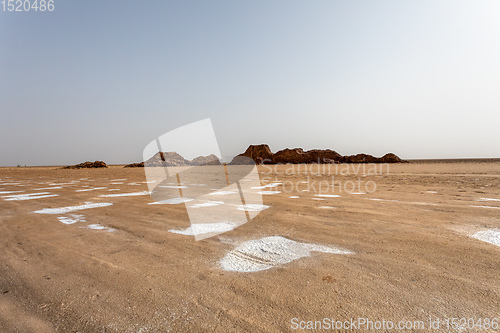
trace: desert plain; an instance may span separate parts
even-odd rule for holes
[[[283,332],[312,330],[294,330],[293,322],[319,321],[329,317],[342,322],[363,317],[373,321],[424,322],[425,328],[400,331],[454,331],[444,325],[445,318],[500,318],[500,162],[448,162],[390,164],[385,169],[369,170],[369,166],[359,164],[258,166],[262,186],[268,186],[262,192],[265,208],[249,222],[216,236],[197,241],[186,231],[190,226],[185,204],[152,204],[143,168],[115,166],[99,169],[62,170],[56,167],[0,168],[0,332]],[[263,239],[294,241],[276,245],[267,268],[251,271],[228,269],[224,262],[246,243]],[[311,251],[300,250],[293,260],[280,260],[295,242],[314,245]],[[431,330],[428,318],[441,320],[439,328]],[[328,189],[318,185],[332,182],[332,175],[339,186]],[[496,330],[474,327],[465,331],[491,332]],[[333,251],[314,251],[322,246]],[[249,255],[242,260],[260,260]],[[262,254],[270,248],[260,248]]]

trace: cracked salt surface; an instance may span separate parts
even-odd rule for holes
[[[100,197],[118,197],[133,196],[137,196],[148,195],[151,193],[147,191],[143,191],[141,192],[121,193],[117,194],[110,194],[100,195]]]
[[[164,188],[181,189],[189,188],[187,186],[183,185],[160,185],[157,187]]]
[[[207,195],[226,195],[238,193],[235,191],[217,191],[215,192],[210,193]]]
[[[245,205],[239,205],[238,204],[237,209],[243,211],[255,212],[264,210],[269,208],[271,206],[266,205],[256,204],[247,204]]]
[[[103,226],[99,224],[91,224],[84,227],[79,227],[82,228],[97,230],[104,230],[108,232],[114,232],[115,230],[115,229]]]
[[[164,200],[155,202],[147,203],[150,204],[177,204],[186,203],[194,200],[195,199],[187,198],[181,198],[180,197],[176,198],[168,199]]]
[[[224,202],[222,201],[206,201],[206,202],[194,204],[191,206],[190,207],[190,208],[194,208],[211,207],[218,206],[224,204]]]
[[[278,194],[282,192],[280,191],[260,191],[256,193],[258,193],[264,195],[269,195]]]
[[[84,215],[74,214],[70,214],[70,216],[62,216],[58,217],[59,221],[67,225],[73,224],[79,222],[86,222],[85,217]]]
[[[482,208],[495,209],[500,209],[500,207],[490,206],[479,206],[471,205],[470,207],[478,208]]]
[[[272,183],[267,185],[261,186],[251,187],[251,189],[260,189],[276,187],[282,184],[283,183]]]
[[[500,229],[493,229],[489,230],[479,231],[472,235],[471,237],[475,238],[482,241],[490,243],[497,246],[500,246]]]
[[[113,205],[112,203],[92,203],[88,202],[83,205],[76,206],[72,206],[56,208],[47,208],[35,211],[34,212],[34,213],[43,214],[63,214],[68,213],[74,211],[101,207],[105,207]]]
[[[51,194],[48,192],[40,192],[38,193],[23,194],[15,195],[3,196],[4,200],[7,201],[20,201],[38,199],[59,196],[55,194]]]
[[[84,189],[76,190],[76,192],[83,192],[92,191],[96,190],[107,189],[107,187],[98,187],[94,188]]]
[[[271,236],[255,240],[246,241],[224,256],[219,262],[222,269],[226,271],[247,272],[254,272],[261,271],[285,264],[304,257],[309,257],[311,252],[319,252],[335,254],[353,254],[355,253],[344,249],[313,244],[296,242],[280,236]]]
[[[221,233],[233,230],[239,225],[222,222],[220,223],[193,224],[189,227],[185,229],[181,230],[174,229],[168,230],[170,232],[183,235],[191,236],[195,236],[212,233]]]
[[[18,193],[25,192],[23,191],[1,191],[0,194],[5,194]]]

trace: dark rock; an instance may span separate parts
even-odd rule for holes
[[[273,157],[273,163],[279,163],[283,164],[287,163],[298,164],[307,163],[311,163],[310,156],[300,148],[290,149],[286,148],[275,153]]]
[[[72,169],[91,168],[107,168],[107,167],[106,163],[102,161],[98,161],[92,162],[86,161],[88,162],[81,163],[77,165],[63,167],[62,169]]]
[[[144,167],[144,162],[139,162],[141,163],[134,163],[123,166],[126,168]]]
[[[200,166],[205,165],[220,165],[221,163],[219,159],[216,155],[212,154],[208,156],[200,156],[193,159],[190,163],[192,165]]]
[[[254,160],[256,164],[270,164],[274,163],[273,158],[273,154],[267,144],[262,144],[260,145],[250,145],[244,153],[238,155],[239,156],[248,157]],[[237,159],[236,157],[228,164],[237,164],[238,160],[243,161],[243,160],[248,161],[245,159]]]
[[[291,163],[295,164],[310,163],[400,163],[405,162],[393,153],[387,154],[380,158],[375,157],[367,154],[360,154],[348,156],[343,156],[332,150],[328,149],[323,150],[317,149],[306,151],[300,148],[286,149],[281,150],[273,154],[267,144],[250,145],[244,153],[240,154],[233,159],[230,164],[248,164],[248,160],[241,157],[248,157],[254,160],[256,164],[282,164]]]

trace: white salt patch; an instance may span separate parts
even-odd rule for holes
[[[4,199],[7,201],[20,201],[29,200],[47,198],[52,197],[56,197],[59,195],[53,194],[51,195],[45,195],[33,196],[19,197]]]
[[[206,234],[211,233],[221,233],[225,232],[230,231],[237,227],[239,225],[226,223],[222,222],[223,223],[215,223],[197,224],[193,224],[192,226],[182,230],[171,229],[169,232],[190,236],[194,236]]]
[[[351,192],[350,194],[359,195],[363,195],[367,193],[363,192]]]
[[[280,236],[272,236],[255,240],[251,240],[243,243],[227,254],[221,259],[219,263],[222,269],[226,271],[247,272],[253,272],[265,270],[288,263],[301,258],[310,256],[310,252],[319,252],[337,254],[353,254],[353,252],[347,250],[319,245],[296,242]]]
[[[20,201],[37,199],[50,197],[59,196],[57,195],[51,195],[50,192],[40,192],[38,193],[23,194],[13,195],[3,196],[3,198],[7,198],[4,200],[9,201]]]
[[[209,193],[209,195],[226,195],[238,193],[235,191],[217,191],[215,192]]]
[[[1,194],[5,194],[18,193],[25,192],[23,191],[3,191],[1,192],[0,193]]]
[[[119,191],[122,189],[110,189],[107,191]]]
[[[470,237],[472,237],[482,241],[490,243],[497,246],[500,246],[500,230],[496,230],[492,229],[493,230],[489,230],[481,231],[477,232]]]
[[[245,211],[253,212],[260,211],[264,210],[269,208],[271,206],[256,204],[247,204],[245,205],[238,205],[237,208],[238,210]]]
[[[405,203],[417,205],[430,205],[434,206],[438,205],[434,203],[420,202],[402,202]]]
[[[309,190],[302,190],[302,192],[309,192]]]
[[[125,184],[122,182],[113,182],[109,184],[113,185],[116,185]]]
[[[114,194],[100,195],[100,197],[118,197],[133,196],[137,196],[148,195],[151,193],[147,191],[141,191],[143,192],[138,192],[124,193]]]
[[[125,181],[128,179],[114,179],[112,180],[109,181],[116,182]]]
[[[166,188],[172,188],[177,189],[188,188],[187,186],[179,185],[181,186],[177,185],[161,185],[157,187]]]
[[[267,185],[261,186],[251,187],[251,189],[260,189],[276,187],[282,184],[283,183],[272,183]]]
[[[312,198],[312,200],[323,201],[327,200],[326,199],[322,198]]]
[[[488,206],[479,206],[471,205],[470,207],[478,208],[482,208],[495,209],[500,209],[500,207]]]
[[[105,227],[99,224],[91,224],[85,227],[85,228],[89,229],[98,230],[104,230],[108,232],[114,232],[115,230],[115,229],[107,227]]]
[[[94,188],[84,189],[76,190],[76,192],[83,192],[92,191],[96,190],[107,189],[107,187],[98,187]]]
[[[335,209],[335,207],[329,206],[321,206],[317,208],[326,209]]]
[[[288,198],[297,199],[301,197],[298,196],[291,196]]]
[[[222,201],[205,201],[207,202],[195,204],[189,207],[194,208],[211,207],[218,206],[224,204],[224,202]]]
[[[146,181],[142,183],[148,184],[157,183],[162,181],[159,180],[155,180],[151,181]]]
[[[426,191],[426,193],[436,194],[439,192],[435,191]]]
[[[326,194],[317,194],[314,196],[321,197],[326,197],[331,198],[336,197],[340,197],[340,195]]]
[[[187,198],[183,198],[177,197],[179,198],[174,198],[160,201],[149,203],[150,204],[178,204],[185,203],[195,200],[193,199]]]
[[[74,211],[101,207],[105,207],[113,205],[112,203],[86,203],[83,205],[76,206],[72,206],[57,208],[47,208],[40,210],[34,211],[34,213],[45,214],[63,214],[68,213]]]
[[[139,185],[141,184],[135,183],[129,183],[126,185]]]
[[[3,183],[1,184],[0,185],[4,186],[7,185],[19,185],[22,183]]]
[[[368,200],[377,201],[393,202],[400,202],[397,200],[390,200],[386,199],[372,198],[368,198]]]
[[[189,184],[192,186],[209,186],[206,184]]]
[[[259,194],[266,195],[270,195],[277,194],[281,193],[281,191],[262,191],[258,192]]]
[[[58,217],[59,221],[63,223],[68,225],[73,224],[79,222],[86,222],[85,217],[84,215],[72,214],[69,215],[71,216],[62,216]]]
[[[310,183],[307,181],[302,181],[301,183],[306,184]]]
[[[500,201],[500,199],[492,198],[481,198],[477,199],[477,201]]]

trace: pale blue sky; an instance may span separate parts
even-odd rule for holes
[[[141,161],[143,148],[155,138],[177,127],[211,117],[222,154],[229,155],[244,151],[249,144],[268,143],[274,151],[287,147],[330,148],[344,155],[363,152],[379,156],[391,152],[409,158],[500,157],[500,1],[430,1],[141,1],[69,1],[55,0],[55,12],[0,13],[0,165],[48,165],[73,164],[88,160],[103,160],[110,164]]]

